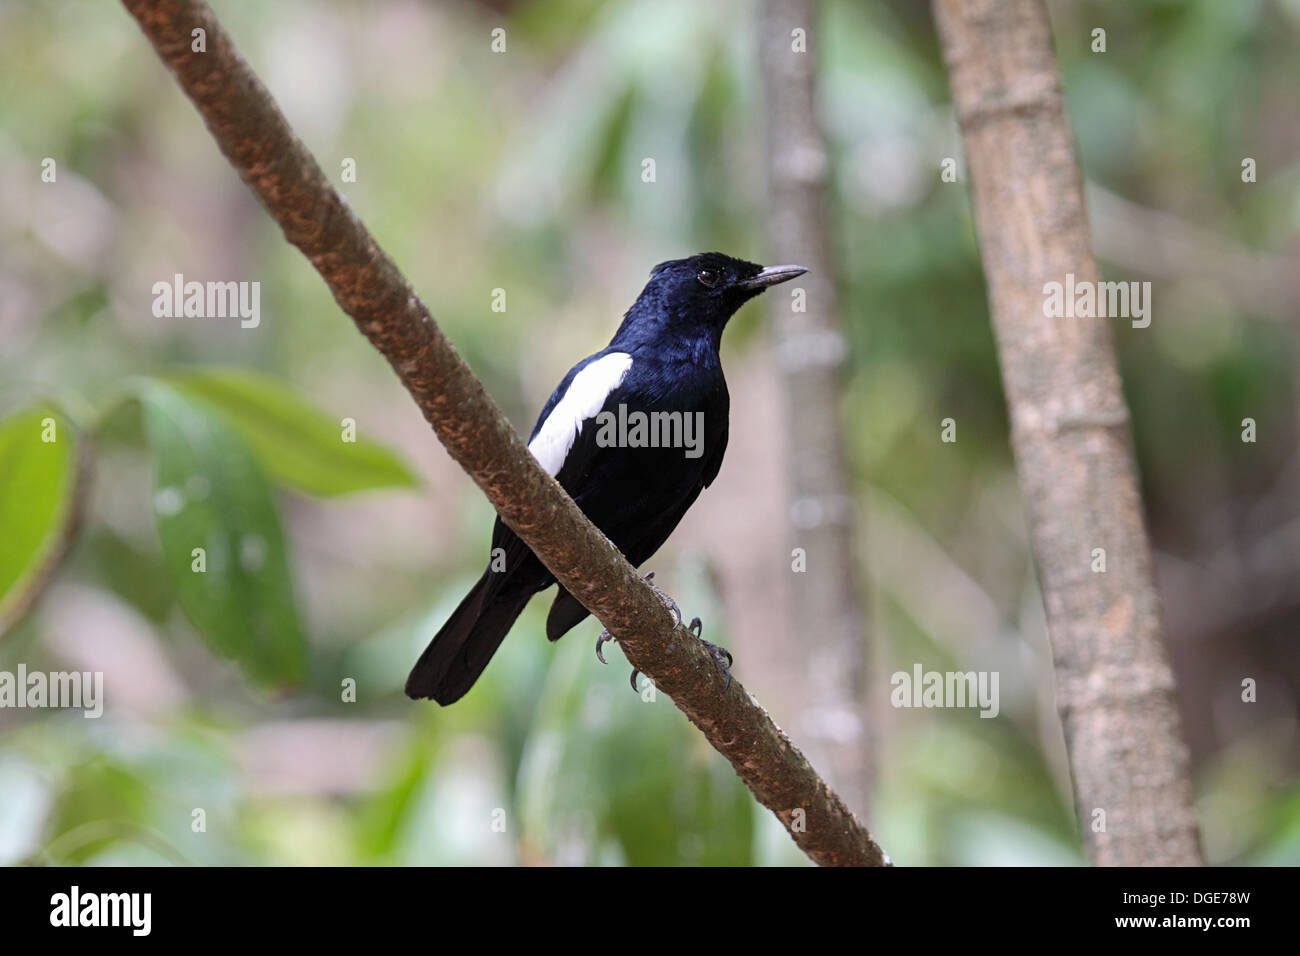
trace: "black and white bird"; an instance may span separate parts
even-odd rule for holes
[[[720,360],[720,340],[727,322],[743,304],[769,287],[804,274],[804,267],[789,265],[766,267],[717,253],[706,253],[658,264],[608,346],[573,366],[547,401],[530,436],[528,449],[635,567],[657,552],[698,496],[717,476],[728,441],[729,397]],[[451,704],[471,688],[530,599],[556,580],[525,544],[498,517],[491,541],[493,560],[420,657],[406,683],[407,696]],[[547,617],[547,637],[554,642],[586,617],[589,612],[561,586]],[[683,426],[672,434],[690,437],[690,443],[652,443],[628,430],[598,426],[639,419]]]

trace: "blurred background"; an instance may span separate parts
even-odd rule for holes
[[[0,417],[53,401],[95,462],[81,527],[49,590],[0,640],[0,669],[104,671],[106,713],[0,709],[0,864],[803,864],[802,854],[670,702],[635,696],[616,647],[606,668],[593,659],[594,622],[549,646],[536,600],[468,698],[449,709],[408,701],[400,690],[410,664],[485,565],[492,509],[441,448],[392,373],[237,179],[125,10],[100,0],[0,1]],[[491,2],[216,0],[214,9],[303,139],[522,432],[570,364],[604,345],[656,262],[709,249],[772,262],[756,3],[673,0]],[[1108,278],[1153,282],[1152,326],[1115,325],[1209,863],[1300,863],[1300,382],[1297,378],[1300,263],[1300,0],[1051,2],[1066,96],[1088,186],[1094,243]],[[845,354],[839,407],[845,487],[857,516],[855,581],[874,769],[857,809],[898,864],[1081,864],[1041,606],[1029,553],[965,182],[941,182],[941,162],[961,152],[927,3],[827,1],[808,33],[828,162],[826,220]],[[721,475],[646,569],[737,658],[735,673],[798,743],[816,683],[805,664],[790,546],[789,409],[770,309],[761,299],[733,319],[723,349],[732,396],[731,444]],[[231,598],[264,611],[295,667],[238,665],[241,627],[197,608],[159,517],[159,476],[184,461],[140,408],[141,381],[171,381],[194,407],[220,409],[213,447],[234,441],[274,506],[210,519],[256,526],[284,580],[236,583]],[[890,673],[924,669],[1000,672],[1001,714],[889,707]],[[260,281],[262,322],[154,317],[152,285],[173,277]],[[309,439],[353,418],[366,449],[332,463]],[[44,158],[57,160],[57,182],[41,182]],[[1257,702],[1241,702],[1243,679],[1257,681]],[[1245,157],[1257,161],[1257,182],[1241,182]],[[939,440],[947,417],[957,421],[957,442]],[[1243,418],[1257,422],[1257,442],[1242,442]],[[1094,28],[1107,30],[1106,53],[1092,52]]]

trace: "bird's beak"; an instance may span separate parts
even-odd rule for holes
[[[770,286],[784,282],[804,274],[808,271],[805,267],[797,265],[778,265],[764,268],[755,276],[740,284],[746,289],[760,291]]]

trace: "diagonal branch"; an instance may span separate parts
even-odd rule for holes
[[[357,327],[388,360],[450,454],[476,482],[505,521],[528,544],[562,584],[611,631],[631,663],[654,681],[730,762],[757,799],[777,816],[806,855],[822,865],[887,865],[887,858],[865,829],[738,681],[726,689],[712,658],[685,628],[676,627],[661,600],[538,463],[448,340],[406,280],[329,182],[202,0],[122,0],[202,116],[225,156],[281,227],[287,239],[308,258]],[[207,52],[193,52],[193,30],[203,29]]]

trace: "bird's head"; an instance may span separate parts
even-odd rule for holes
[[[769,287],[804,274],[808,270],[798,265],[763,266],[715,252],[708,252],[685,258],[663,262],[653,268],[648,282],[637,304],[659,312],[675,323],[698,324],[719,333],[729,319],[744,303]]]

